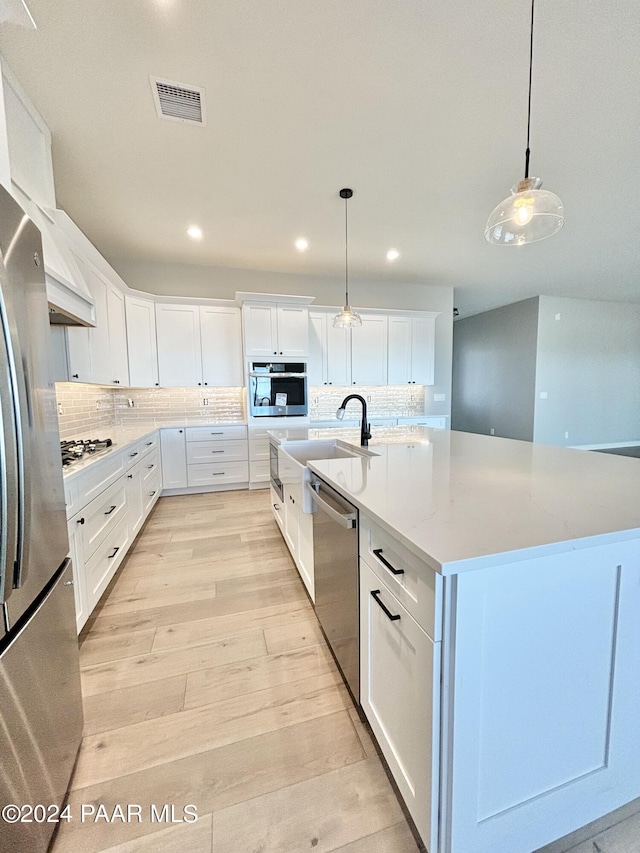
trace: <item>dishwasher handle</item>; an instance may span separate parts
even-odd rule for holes
[[[310,487],[310,495],[315,505],[329,516],[332,520],[336,522],[346,529],[354,529],[357,525],[357,513],[355,510],[346,512],[340,512],[341,507],[327,492],[323,490],[321,482],[313,482]],[[320,497],[322,493],[325,497]]]

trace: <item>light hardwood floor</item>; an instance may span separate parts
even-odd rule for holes
[[[292,853],[303,850],[390,853],[414,853],[418,848],[369,737],[356,714],[320,632],[312,608],[271,513],[266,491],[239,491],[161,499],[82,636],[81,660],[85,718],[84,736],[68,800],[72,816],[79,816],[82,803],[112,815],[116,805],[140,804],[142,820],[77,820],[61,825],[52,853],[205,851],[219,853]],[[150,806],[175,805],[175,819],[182,818],[184,805],[195,804],[199,820],[193,823],[150,822]]]
[[[51,853],[301,853],[305,851],[353,853],[415,853],[418,849],[368,734],[355,711],[321,635],[312,609],[272,515],[267,492],[237,491],[161,499],[81,637],[81,659],[86,728],[68,800],[73,821],[61,825]],[[640,818],[631,807],[608,819],[538,853],[640,853]],[[150,820],[152,803],[160,815],[163,805],[174,805],[174,820],[181,820],[185,805],[195,805],[199,819],[191,823]],[[114,808],[140,805],[141,819],[121,820]],[[81,805],[105,810],[80,822]]]

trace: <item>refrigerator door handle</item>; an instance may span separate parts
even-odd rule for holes
[[[0,263],[0,522],[0,601],[5,602],[10,596],[13,586],[15,573],[19,558],[18,550],[19,536],[19,511],[15,497],[19,494],[18,431],[13,391],[13,378],[10,366],[12,355],[9,339],[9,324],[1,287],[4,270]]]
[[[31,427],[32,415],[27,378],[27,367],[24,363],[17,333],[17,325],[8,305],[0,295],[0,310],[6,357],[6,388],[10,419],[13,423],[13,443],[15,450],[15,481],[12,485],[18,498],[17,505],[17,540],[12,550],[15,555],[12,567],[11,560],[11,552],[8,548],[4,585],[3,600],[8,598],[12,588],[20,588],[28,576],[30,528],[30,468],[28,456],[28,443],[25,439],[25,433]],[[0,276],[0,282],[6,273],[4,266]],[[3,419],[7,416],[3,412]]]

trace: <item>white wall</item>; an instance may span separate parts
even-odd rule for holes
[[[536,398],[534,428],[534,441],[557,445],[590,445],[628,443],[640,443],[640,305],[634,304],[550,297],[540,297],[536,375]]]
[[[111,262],[129,287],[155,294],[170,296],[234,299],[237,291],[259,292],[314,296],[316,305],[342,305],[344,300],[344,279],[335,277],[307,276],[302,275],[150,261],[142,259],[114,258]],[[435,384],[425,389],[425,414],[449,415],[451,401],[452,344],[453,326],[453,289],[414,283],[389,283],[377,280],[366,280],[350,277],[350,297],[354,307],[441,311],[436,321]],[[434,402],[433,394],[445,394],[444,402]]]

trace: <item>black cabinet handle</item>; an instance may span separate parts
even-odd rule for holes
[[[115,547],[112,553],[108,555],[108,559],[111,559],[116,556],[116,555],[120,549],[119,547]]]
[[[223,453],[226,451],[222,450],[212,450],[211,452],[214,454],[219,453]]]
[[[227,472],[214,472],[213,471],[212,476],[225,476],[223,475]]]
[[[104,514],[107,515],[111,514],[116,508],[116,505],[112,505],[114,506],[111,506],[110,510],[105,512]]]
[[[79,374],[76,373],[72,375],[72,378],[78,379],[79,378]]]
[[[148,469],[151,469],[155,467],[155,464],[150,464],[152,465],[148,465]]]
[[[404,570],[394,568],[383,555],[383,549],[374,549],[373,553],[383,565],[389,569],[394,575],[404,574]]]
[[[157,382],[156,381],[155,386],[159,386],[159,382]]]
[[[85,524],[85,520],[83,516],[82,518],[81,518],[77,520],[77,524],[83,525]]]
[[[153,443],[153,441],[150,441],[146,443],[146,446],[151,446]]]
[[[156,494],[156,490],[155,490],[151,492],[149,496],[152,497]]]
[[[130,454],[130,458],[133,458],[138,455],[138,454],[137,450],[136,452]]]
[[[132,476],[134,475],[130,474],[126,476],[128,477],[127,478],[131,479],[134,477]]]
[[[371,590],[371,595],[376,601],[390,620],[395,621],[400,620],[401,617],[400,614],[392,614],[384,604],[379,597],[381,590]]]

